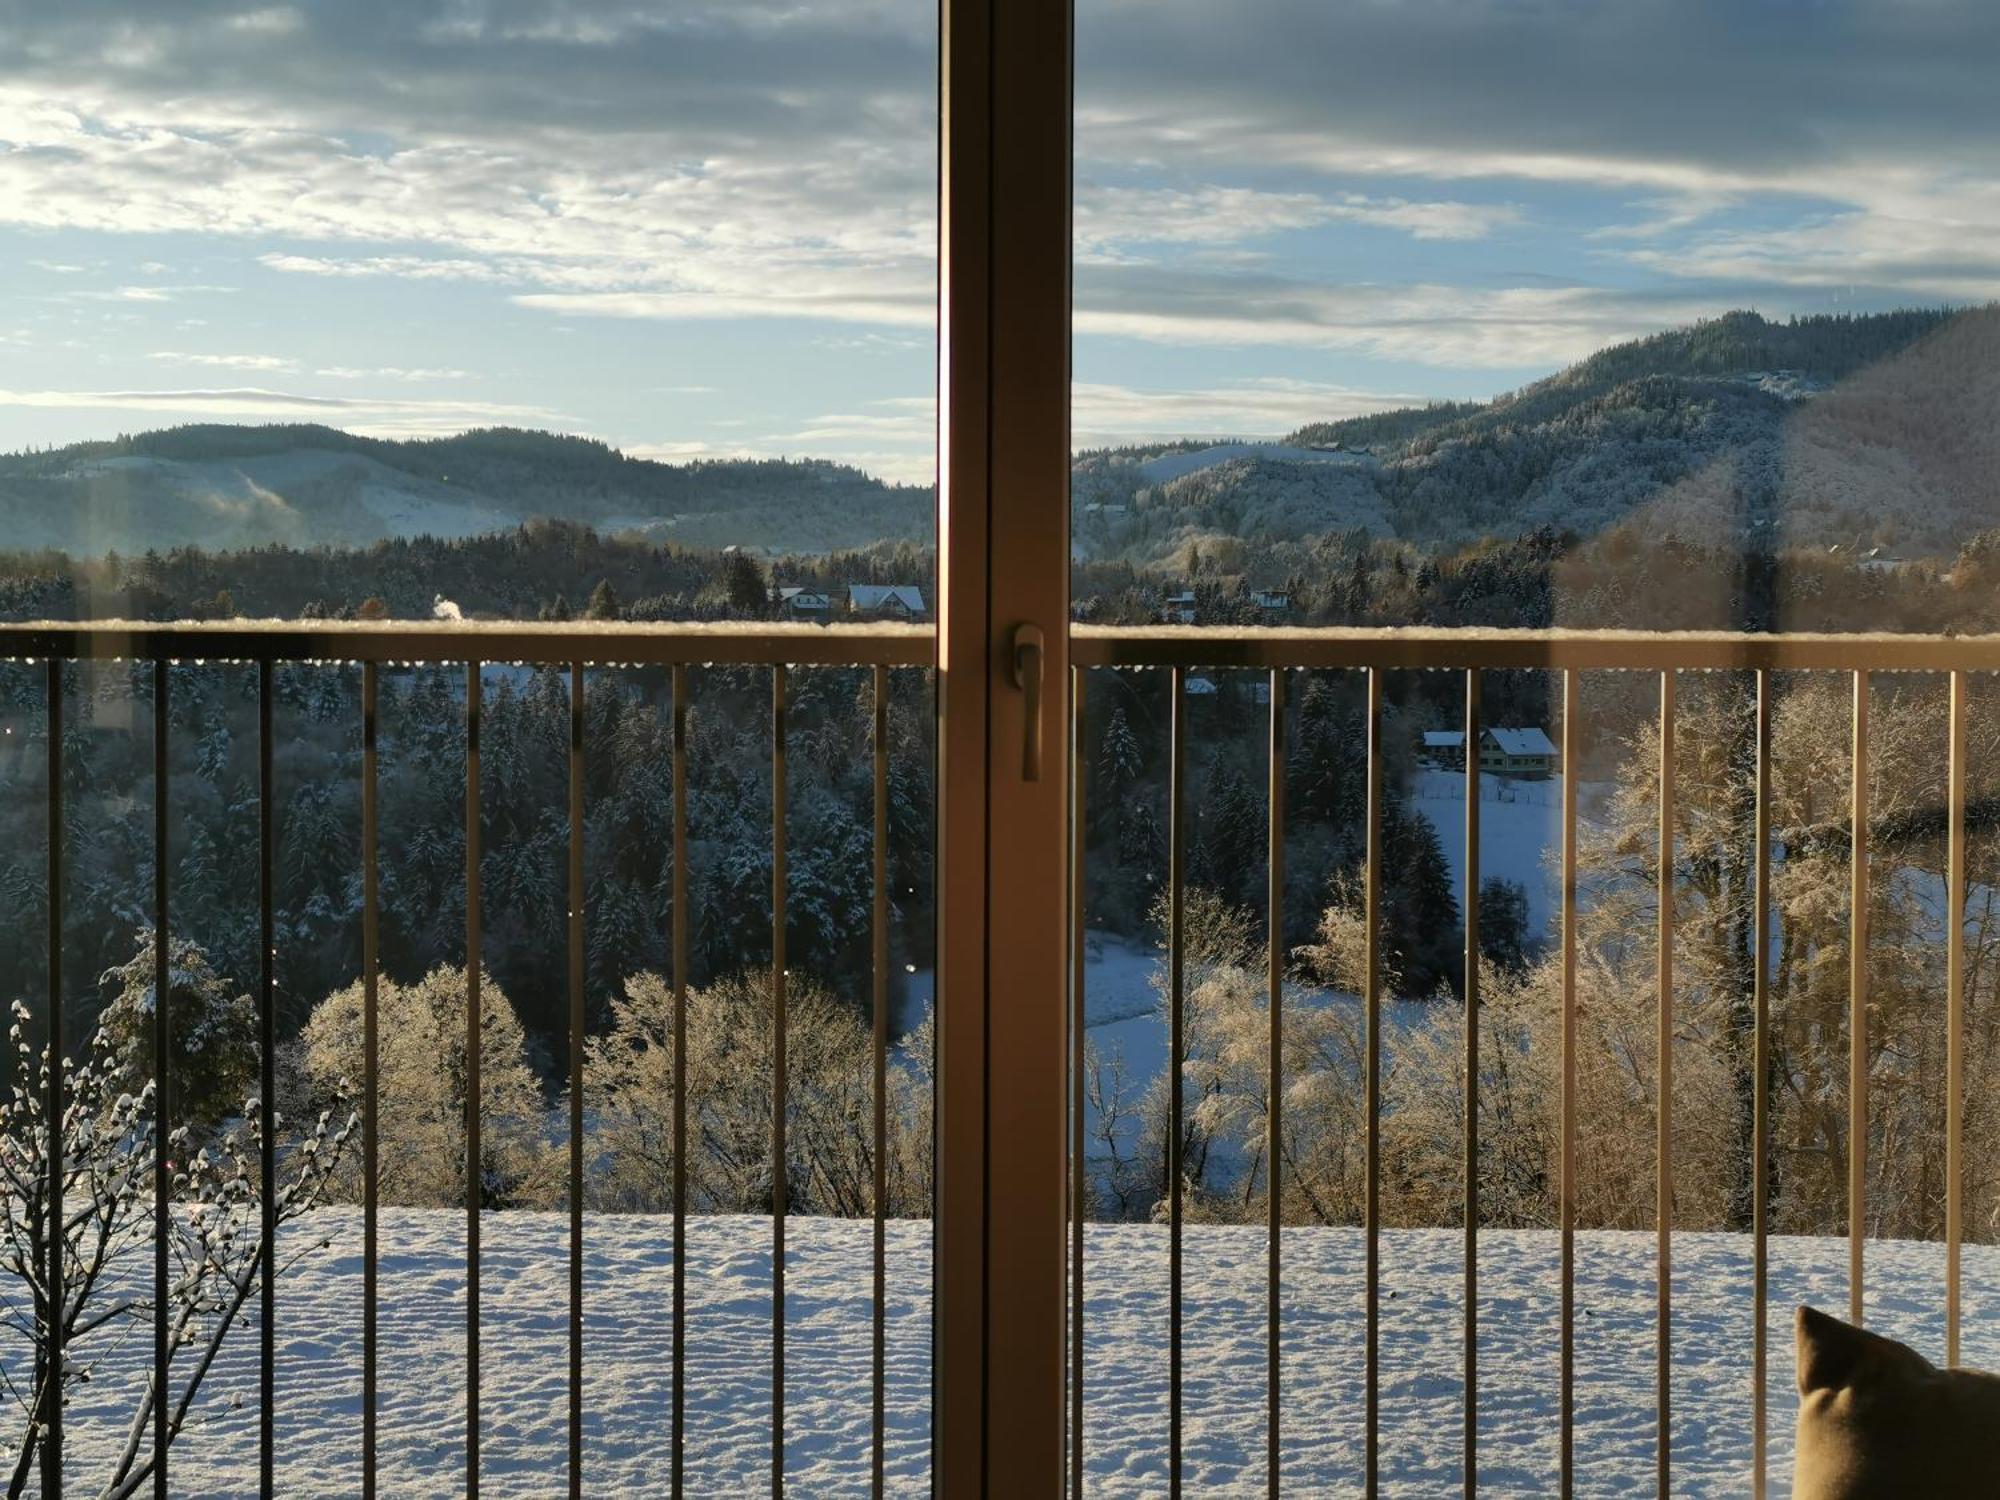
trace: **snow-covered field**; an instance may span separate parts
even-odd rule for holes
[[[593,1217],[587,1227],[585,1489],[600,1496],[664,1493],[672,1328],[670,1226],[660,1217]],[[381,1476],[387,1496],[456,1494],[463,1427],[464,1222],[452,1211],[394,1210],[382,1218]],[[522,1212],[485,1219],[484,1492],[531,1497],[558,1492],[566,1448],[566,1218]],[[690,1221],[688,1492],[706,1496],[767,1492],[769,1447],[769,1220],[737,1217]],[[794,1219],[788,1259],[788,1478],[800,1496],[866,1494],[869,1424],[869,1227],[866,1222]],[[1087,1239],[1086,1459],[1094,1495],[1163,1494],[1166,1472],[1166,1233],[1157,1225],[1093,1226]],[[279,1284],[278,1493],[346,1497],[358,1492],[360,1353],[359,1218],[340,1210],[289,1231],[297,1244],[322,1231],[334,1241]],[[1191,1494],[1263,1493],[1264,1235],[1257,1229],[1191,1225],[1186,1238],[1186,1463]],[[1357,1493],[1362,1435],[1362,1236],[1352,1229],[1297,1229],[1286,1235],[1283,1481],[1299,1495]],[[1383,1253],[1382,1433],[1385,1493],[1429,1497],[1456,1491],[1460,1427],[1458,1234],[1442,1230],[1387,1233]],[[1542,1232],[1490,1233],[1482,1251],[1481,1490],[1494,1495],[1544,1495],[1554,1490],[1558,1283],[1557,1238]],[[1745,1494],[1749,1459],[1750,1248],[1742,1237],[1688,1233],[1675,1239],[1675,1489],[1688,1496]],[[1650,1492],[1653,1435],[1651,1235],[1579,1236],[1577,1457],[1583,1495]],[[919,1494],[928,1485],[929,1225],[890,1225],[887,1399],[891,1490]],[[172,1463],[176,1495],[240,1497],[256,1487],[255,1321],[234,1334]],[[1791,1422],[1789,1308],[1798,1299],[1844,1308],[1845,1243],[1833,1239],[1772,1241],[1772,1492],[1785,1493]],[[1870,1248],[1871,1321],[1936,1356],[1941,1339],[1942,1251],[1935,1245],[1881,1243]],[[82,1394],[70,1417],[73,1489],[104,1463],[150,1340],[144,1337]],[[1967,1359],[2000,1364],[2000,1250],[1968,1248],[1965,1263]]]

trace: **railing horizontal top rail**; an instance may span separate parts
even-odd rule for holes
[[[1071,663],[1079,667],[1339,668],[1430,669],[1781,670],[2000,671],[2000,635],[1946,637],[1937,635],[1607,631],[1584,630],[1221,628],[1197,626],[1113,627],[1079,625],[1072,634]]]
[[[828,626],[805,623],[384,621],[245,621],[161,622],[108,621],[0,623],[0,659],[461,662],[929,666],[935,662],[935,633],[928,626],[887,623]],[[2000,635],[1961,636],[1867,633],[1777,633],[1391,628],[1230,628],[1197,626],[1079,627],[1072,629],[1071,656],[1075,667],[1338,668],[1435,669],[2000,671]]]
[[[617,665],[740,664],[929,666],[935,661],[935,634],[928,627],[896,624],[835,625],[674,622],[303,621],[231,620],[208,622],[41,622],[0,624],[0,659],[284,661],[462,663],[467,661]]]

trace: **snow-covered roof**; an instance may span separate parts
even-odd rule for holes
[[[786,586],[776,590],[780,601],[801,609],[826,609],[830,607],[829,597],[824,591],[796,586]]]
[[[1495,727],[1486,730],[1485,734],[1505,755],[1518,757],[1527,756],[1543,756],[1552,757],[1557,753],[1555,745],[1540,727],[1511,728]]]
[[[1218,690],[1217,686],[1212,680],[1197,676],[1187,678],[1185,685],[1185,692],[1190,695],[1198,695],[1203,696],[1216,694]]]
[[[922,613],[925,607],[922,593],[918,587],[909,585],[878,586],[874,585],[850,585],[848,592],[852,608],[863,611],[899,608],[910,613]]]
[[[1424,731],[1423,742],[1427,748],[1450,749],[1458,748],[1463,744],[1463,731],[1450,731]]]

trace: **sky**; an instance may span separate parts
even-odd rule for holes
[[[934,438],[936,10],[918,0],[0,0],[0,451],[195,421],[310,421],[395,437],[507,424],[585,433],[646,456],[812,455],[927,484]],[[1307,421],[1512,389],[1616,341],[1744,306],[1772,315],[1989,301],[2000,284],[2000,5],[1966,0],[1077,0],[1074,435],[1078,448],[1175,436],[1275,436]]]

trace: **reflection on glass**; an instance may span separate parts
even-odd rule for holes
[[[2000,168],[1989,87],[2000,36],[1981,7],[1781,7],[1525,7],[1479,3],[1202,6],[1079,0],[1075,116],[1073,571],[1078,618],[1119,626],[1373,626],[1963,633],[1991,630],[1997,502],[1989,481],[2000,299]],[[1427,1493],[1458,1484],[1465,1170],[1467,799],[1478,807],[1479,1436],[1488,1473],[1555,1486],[1565,993],[1575,998],[1578,1487],[1642,1483],[1651,1464],[1659,1074],[1660,682],[1654,673],[1580,673],[1571,765],[1560,674],[1488,671],[1471,741],[1461,674],[1386,672],[1382,690],[1382,1480]],[[1670,869],[1678,1482],[1747,1484],[1756,1096],[1767,1097],[1771,1299],[1845,1307],[1850,1221],[1865,1229],[1871,1318],[1914,1287],[1900,1334],[1942,1353],[1946,966],[1946,700],[1941,681],[1877,671],[1868,690],[1866,1034],[1851,1026],[1852,680],[1842,673],[1773,673],[1770,688],[1771,945],[1756,947],[1757,684],[1747,673],[1680,677]],[[1098,1356],[1165,1329],[1152,1258],[1166,1242],[1157,1117],[1177,1066],[1195,1111],[1184,1188],[1192,1217],[1256,1222],[1264,1080],[1256,966],[1190,969],[1190,1050],[1171,1060],[1108,955],[1150,965],[1165,847],[1163,673],[1096,673],[1086,709],[1086,1154],[1096,1231],[1086,1258],[1085,1481],[1166,1473],[1167,1356],[1134,1370]],[[1361,1315],[1363,815],[1368,739],[1360,674],[1301,674],[1286,710],[1285,945],[1301,1004],[1285,1012],[1283,1477],[1311,1489],[1359,1485],[1359,1382],[1337,1367]],[[1266,920],[1258,774],[1269,711],[1187,643],[1188,909],[1233,943]],[[1965,1237],[1990,1241],[1992,1014],[1981,781],[1992,694],[1976,677],[1968,695]],[[1182,1449],[1191,1482],[1261,1484],[1262,1444],[1242,1395],[1190,1377]],[[1261,1375],[1265,1334],[1219,1240],[1186,1265],[1184,1299],[1226,1347],[1198,1357]],[[1575,988],[1563,982],[1564,794],[1577,804]],[[1772,1476],[1788,1468],[1785,1333],[1772,1318]],[[1767,990],[1770,1069],[1754,1065],[1758,967]],[[1968,1298],[1996,1272],[1977,1247],[1965,1259]],[[1866,1077],[1865,1111],[1848,1083],[1852,1047]]]

